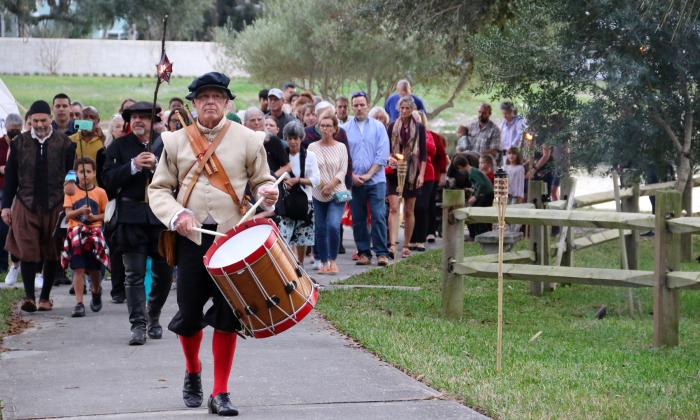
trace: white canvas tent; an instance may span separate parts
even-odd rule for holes
[[[17,106],[16,102],[13,96],[7,87],[0,78],[0,136],[6,135],[5,123],[5,119],[8,114],[13,113],[19,114],[19,110]]]

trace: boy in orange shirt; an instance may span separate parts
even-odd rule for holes
[[[65,188],[64,208],[68,222],[67,231],[62,258],[64,269],[70,261],[70,266],[73,271],[73,288],[75,292],[76,304],[71,317],[85,317],[85,310],[83,301],[85,274],[90,276],[92,296],[90,307],[93,312],[98,312],[102,309],[101,296],[100,273],[102,265],[108,266],[108,255],[103,235],[101,229],[108,198],[104,189],[97,187],[95,183],[96,171],[96,162],[87,156],[76,160],[75,167],[79,183],[79,188],[75,188],[71,195],[72,188]]]

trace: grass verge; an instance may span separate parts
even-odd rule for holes
[[[324,293],[318,308],[337,328],[383,359],[436,388],[493,417],[508,418],[699,418],[700,411],[700,291],[686,291],[681,294],[681,346],[671,350],[651,349],[652,336],[651,293],[649,289],[634,291],[642,302],[644,315],[634,319],[625,314],[625,290],[620,288],[585,286],[566,287],[540,298],[529,296],[527,282],[506,282],[503,373],[495,374],[496,322],[496,281],[465,277],[466,294],[463,320],[451,321],[441,317],[441,275],[439,250],[411,258],[398,266],[396,279],[390,270],[369,272],[349,279],[346,284],[379,284],[421,286],[420,292],[373,289],[340,289]],[[616,268],[619,260],[617,244],[612,242],[576,253],[577,266]],[[641,269],[653,269],[653,243],[645,239],[640,246]],[[600,321],[594,318],[595,311],[602,304],[609,306],[608,316]],[[465,255],[481,254],[476,244],[465,244]],[[683,270],[700,271],[700,263],[684,264]],[[544,332],[537,340],[528,341],[539,331]]]
[[[10,320],[12,319],[11,314],[12,305],[21,299],[23,295],[23,289],[15,288],[4,288],[0,290],[0,337],[1,339],[8,330]]]

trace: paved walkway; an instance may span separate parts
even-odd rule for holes
[[[92,417],[116,419],[181,418],[214,418],[206,413],[206,408],[186,409],[181,399],[184,365],[177,336],[167,331],[162,340],[149,340],[145,346],[131,347],[126,345],[129,327],[125,305],[115,305],[106,300],[103,311],[96,315],[88,310],[87,318],[75,319],[69,317],[74,303],[66,285],[53,289],[55,309],[49,313],[24,314],[34,322],[34,327],[20,335],[6,338],[3,344],[8,351],[0,354],[0,399],[3,403],[3,419]],[[299,325],[281,335],[263,340],[240,340],[230,383],[231,398],[241,411],[241,417],[255,419],[476,419],[482,416],[384,363],[335,331],[325,320],[313,313]],[[207,329],[201,352],[205,395],[212,387],[211,329]],[[322,283],[339,280],[368,268],[354,266],[348,253],[340,259],[341,277],[317,276]],[[177,309],[173,291],[164,310],[163,320],[167,323]],[[351,232],[346,232],[346,247],[351,251]]]

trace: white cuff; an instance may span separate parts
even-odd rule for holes
[[[135,175],[137,173],[141,171],[141,170],[136,167],[134,158],[132,158],[130,162],[131,171],[131,175]]]
[[[176,230],[175,225],[179,216],[184,212],[186,212],[192,215],[194,215],[192,211],[186,208],[183,208],[174,215],[171,220],[169,224],[169,226],[170,230],[174,231]]]

